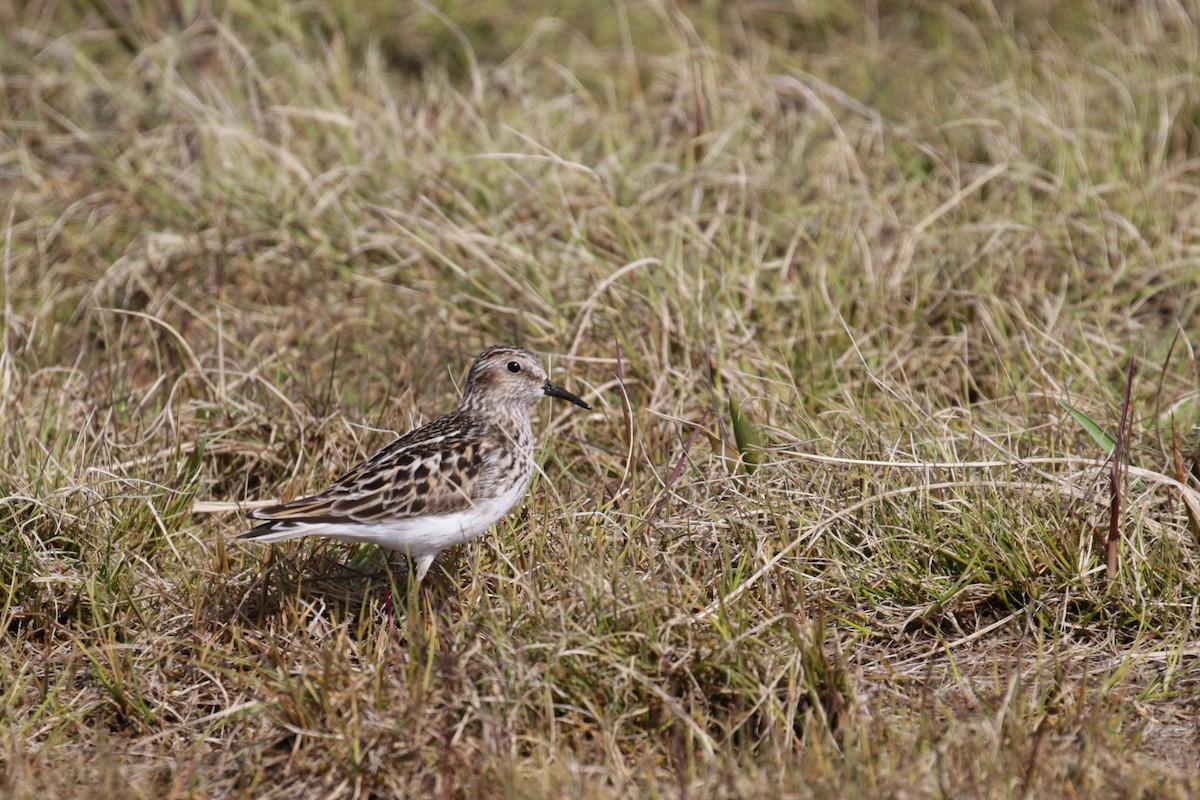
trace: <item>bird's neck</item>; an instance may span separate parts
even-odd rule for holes
[[[496,404],[472,395],[466,395],[461,402],[456,412],[470,414],[483,419],[505,430],[516,432],[531,432],[531,423],[530,408],[523,404]]]

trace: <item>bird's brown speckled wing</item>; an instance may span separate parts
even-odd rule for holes
[[[472,498],[489,496],[489,483],[494,482],[495,449],[506,446],[499,432],[470,415],[452,413],[401,437],[356,466],[320,493],[252,512],[250,516],[258,520],[321,523],[366,523],[397,520],[420,515],[436,515],[464,511],[472,507]],[[257,530],[245,535],[254,536]]]

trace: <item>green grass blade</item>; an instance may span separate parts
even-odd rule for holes
[[[730,395],[729,402],[729,409],[736,443],[741,455],[741,460],[746,472],[751,475],[757,468],[761,462],[761,440],[757,428],[745,413],[737,400]]]
[[[1115,448],[1116,442],[1114,438],[1108,434],[1094,421],[1084,413],[1064,401],[1060,400],[1059,403],[1091,437],[1095,442],[1107,452],[1111,452]]]

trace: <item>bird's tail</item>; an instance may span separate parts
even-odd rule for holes
[[[287,520],[265,521],[250,530],[237,536],[236,539],[267,543],[278,542],[302,537],[312,533],[312,527]]]

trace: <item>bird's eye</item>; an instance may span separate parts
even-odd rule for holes
[[[517,373],[521,371],[521,367],[519,363],[515,361],[511,361],[507,363],[507,369],[512,373]]]

